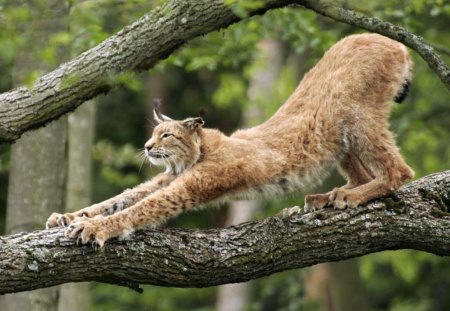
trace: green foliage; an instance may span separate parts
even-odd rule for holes
[[[250,12],[262,7],[264,5],[264,1],[260,0],[224,0],[224,3],[230,7],[236,15],[242,18],[244,18],[248,16]]]
[[[105,179],[115,186],[122,189],[134,186],[140,181],[139,178],[134,170],[140,165],[138,155],[136,155],[136,149],[130,144],[126,144],[118,148],[106,141],[98,141],[94,147],[93,154],[93,159],[101,162],[101,166],[100,175]],[[131,173],[123,174],[123,171],[127,168],[131,168],[133,172]]]
[[[95,311],[132,311],[136,310],[167,311],[213,311],[213,309],[216,288],[194,289],[169,288],[150,286],[143,286],[144,292],[139,294],[126,289],[118,290],[116,286],[108,285],[95,285],[93,289],[96,295],[92,297],[92,306]]]
[[[274,310],[281,311],[292,311],[299,310],[312,311],[316,309],[305,299],[304,294],[305,286],[304,279],[308,272],[308,269],[301,270],[289,271],[270,276],[257,281],[252,281],[253,287],[254,289],[253,296],[258,298],[253,300],[248,309],[250,311],[270,311]]]
[[[238,127],[250,106],[260,107],[263,118],[269,117],[290,94],[303,74],[317,62],[327,48],[344,36],[361,30],[326,19],[306,10],[287,8],[270,11],[262,16],[256,16],[231,26],[227,29],[209,34],[189,42],[186,47],[173,54],[150,73],[151,77],[160,76],[162,86],[156,91],[148,90],[149,76],[125,73],[104,78],[124,86],[99,99],[97,124],[97,141],[93,149],[95,167],[94,200],[100,201],[140,182],[159,171],[147,167],[139,153],[151,130],[151,102],[153,97],[163,96],[165,113],[179,119],[196,115],[202,106],[207,108],[206,125],[229,133]],[[37,17],[32,5],[49,6],[45,0],[35,0],[23,5],[16,5],[11,1],[0,0],[0,90],[5,91],[11,87],[12,65],[22,50],[29,44],[43,44],[41,52],[36,56],[34,69],[26,74],[30,86],[41,73],[39,63],[57,66],[57,56],[62,52],[77,55],[99,43],[146,12],[154,5],[162,5],[164,1],[133,0],[129,1],[72,1],[68,31],[54,34],[43,43],[31,31],[44,27],[52,11]],[[450,298],[445,294],[450,285],[448,260],[424,253],[406,251],[402,252],[385,252],[363,257],[361,261],[361,274],[373,308],[379,310],[446,310],[450,308]],[[391,126],[397,136],[401,151],[419,176],[450,168],[450,135],[448,91],[420,58],[414,56],[415,72],[410,95],[403,104],[393,106]],[[96,284],[92,292],[92,310],[214,310],[216,288],[202,289],[171,289],[146,286],[143,296],[116,286]],[[353,0],[344,2],[349,7],[353,6],[364,12],[404,26],[430,41],[445,46],[450,46],[448,27],[450,4],[442,0],[414,0],[408,1],[390,0],[382,2]],[[306,269],[278,274],[252,282],[254,289],[248,309],[256,311],[275,310],[315,310],[304,298],[303,280]],[[268,39],[277,40],[282,46],[280,74],[272,87],[270,96],[256,97],[250,101],[248,90],[252,78],[264,64],[258,43]],[[201,228],[224,225],[225,209],[209,209],[205,211],[192,213],[170,221],[168,225]],[[4,208],[6,200],[7,171],[9,167],[9,147],[0,146],[0,218],[4,220]],[[302,206],[303,194],[298,193],[281,200],[264,202],[266,208],[256,216],[261,218],[278,213],[280,207],[297,205]],[[243,17],[260,5],[262,1],[226,0],[236,15]],[[325,191],[344,182],[334,174],[320,191]],[[69,85],[77,81],[78,77],[68,77],[63,81]]]
[[[225,107],[229,106],[233,102],[240,101],[244,98],[246,98],[246,92],[247,86],[242,78],[236,74],[232,73],[225,73],[220,76],[219,86],[214,93],[213,98],[214,103],[219,107]]]
[[[371,300],[374,305],[391,305],[387,310],[395,311],[400,310],[446,310],[450,299],[446,296],[441,297],[441,289],[450,287],[450,278],[447,277],[449,268],[449,260],[446,258],[442,258],[423,252],[404,250],[393,252],[384,252],[362,257],[360,261],[361,275],[368,291],[371,293]]]

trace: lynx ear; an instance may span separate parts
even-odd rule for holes
[[[182,121],[182,125],[186,127],[191,130],[195,130],[200,127],[203,126],[204,122],[205,121],[201,118],[203,117],[196,117],[194,118],[189,118]]]
[[[154,108],[153,113],[155,121],[157,121],[157,123],[161,123],[165,121],[170,121],[174,119],[172,119],[164,115],[159,111],[159,107],[161,106],[161,100],[159,99],[154,99]]]

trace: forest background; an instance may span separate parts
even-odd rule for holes
[[[92,202],[98,202],[153,176],[158,170],[145,164],[141,155],[142,146],[151,133],[152,125],[151,109],[154,98],[162,98],[164,113],[176,119],[197,115],[201,108],[206,108],[205,124],[231,134],[236,128],[252,126],[270,117],[293,90],[305,72],[315,64],[329,47],[343,37],[362,30],[320,16],[311,11],[294,8],[285,8],[271,11],[194,40],[147,72],[118,76],[123,86],[82,106],[67,118],[60,119],[59,133],[69,131],[68,137],[62,138],[63,152],[71,156],[71,148],[84,150],[84,161],[92,164],[78,182],[89,188],[78,186],[76,179],[70,179],[70,165],[75,165],[72,171],[82,170],[80,163],[69,160],[62,164],[66,208],[71,209],[84,206],[68,207],[73,189],[83,189],[82,196]],[[145,286],[143,295],[113,285],[91,284],[81,287],[82,296],[88,296],[89,310],[222,310],[231,310],[227,302],[240,300],[241,310],[345,310],[342,301],[351,301],[354,310],[450,310],[450,263],[448,259],[416,251],[396,251],[367,255],[357,260],[319,265],[311,268],[285,272],[250,282],[234,291],[216,287],[201,289],[182,289]],[[36,78],[67,60],[94,46],[163,1],[35,1],[0,1],[0,91],[5,92],[18,85],[32,85]],[[416,178],[450,168],[450,111],[448,91],[438,78],[413,51],[415,65],[414,78],[409,96],[403,104],[393,106],[391,125],[403,154],[416,173]],[[410,1],[385,1],[381,4],[365,1],[339,1],[344,5],[402,26],[430,41],[448,64],[450,57],[450,4],[445,1],[418,0]],[[303,205],[303,192],[288,197],[260,202],[244,202],[184,215],[166,225],[194,228],[220,227],[237,221],[232,219],[260,219],[278,212],[281,207]],[[10,234],[15,230],[6,224],[7,199],[12,157],[11,145],[1,144],[0,149],[0,234]],[[320,188],[327,189],[344,183],[334,171]],[[85,133],[78,141],[70,134],[77,122]],[[30,230],[42,228],[47,215],[38,215],[43,221],[37,221]],[[246,215],[235,215],[244,210]],[[352,289],[347,293],[342,287]]]

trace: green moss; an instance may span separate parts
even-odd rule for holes
[[[62,80],[61,81],[61,88],[66,89],[64,88],[69,88],[78,83],[82,80],[82,76],[81,76],[78,74],[74,74],[70,75],[64,76]]]
[[[422,197],[428,200],[436,202],[438,206],[438,209],[445,213],[446,213],[450,212],[450,193],[448,188],[446,186],[444,182],[443,184],[439,184],[435,187],[431,189],[427,188],[422,188],[418,190]]]
[[[408,206],[401,200],[395,197],[389,197],[381,200],[386,204],[386,209],[391,210],[392,210],[396,213],[401,214],[407,212],[408,208]]]
[[[316,212],[315,217],[315,218],[319,220],[323,220],[328,218],[325,213],[318,211],[320,212]]]
[[[441,218],[445,216],[450,216],[450,213],[437,208],[434,208],[432,209],[430,214],[434,217],[439,218]]]
[[[430,214],[434,217],[441,218],[445,216],[450,216],[450,190],[448,187],[448,183],[444,182],[437,183],[437,184],[431,188],[422,188],[418,189],[421,196],[425,199],[429,201],[434,201],[437,206],[431,210]]]

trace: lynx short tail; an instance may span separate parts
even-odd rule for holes
[[[396,103],[402,103],[409,93],[410,83],[409,79],[408,79],[404,81],[401,88],[395,97],[394,100]]]

